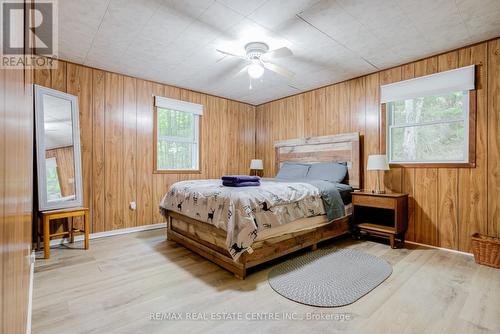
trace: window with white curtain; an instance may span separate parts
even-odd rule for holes
[[[394,164],[445,163],[469,163],[469,91],[474,88],[474,66],[463,68],[387,85],[381,87],[381,101],[385,103],[387,118],[387,153],[389,162]]]
[[[200,123],[203,107],[200,105],[187,102],[160,97],[155,97],[156,115],[156,171],[198,171],[200,163],[200,153],[199,149],[200,143],[199,133]]]

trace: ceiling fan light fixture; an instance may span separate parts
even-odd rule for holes
[[[264,73],[264,68],[259,62],[255,62],[256,61],[252,62],[248,67],[248,71],[247,69],[249,76],[253,79],[257,79],[261,77]]]
[[[270,51],[268,45],[262,42],[252,42],[245,45],[245,55],[232,53],[227,51],[216,49],[216,51],[223,55],[238,58],[246,62],[247,65],[239,71],[237,75],[246,71],[250,77],[250,81],[262,78],[265,71],[267,70],[289,78],[293,78],[294,73],[281,66],[277,65],[272,62],[272,59],[288,57],[293,55],[292,51],[287,47],[283,47],[276,49]]]

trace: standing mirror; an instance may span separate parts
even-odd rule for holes
[[[35,85],[35,111],[36,133],[37,169],[38,185],[39,211],[43,211],[74,207],[81,207],[83,203],[79,123],[78,98],[75,96],[41,86]]]

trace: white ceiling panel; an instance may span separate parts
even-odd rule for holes
[[[60,57],[72,61],[79,63],[83,61],[91,47],[93,41],[101,22],[106,14],[109,1],[95,0],[87,1],[69,1],[64,3],[64,6],[59,6],[59,26],[58,32]]]
[[[460,15],[469,31],[472,40],[481,40],[493,38],[498,36],[500,29],[500,20],[498,19],[500,16],[500,1],[496,0],[485,0],[481,1],[481,5],[478,5],[476,0],[457,0],[457,5]]]
[[[259,0],[104,0],[59,0],[59,56],[63,59],[95,67],[235,99],[253,104],[257,104],[358,76],[494,37],[500,36],[500,0],[466,0]],[[261,80],[253,80],[253,88],[249,90],[249,79],[246,73],[236,74],[248,63],[236,58],[224,57],[214,50],[217,48],[244,55],[244,45],[256,41],[266,42],[272,50],[286,46],[295,53],[292,57],[272,60],[297,74],[294,78],[285,78],[267,70]]]
[[[379,39],[368,26],[360,21],[350,14],[337,2],[333,0],[324,0],[317,3],[300,14],[301,17],[339,44],[350,50],[359,56],[369,61],[369,56],[373,53],[388,47],[383,40]]]
[[[371,28],[381,28],[389,25],[393,22],[400,19],[402,12],[397,4],[397,0],[379,0],[375,1],[371,0],[340,0],[336,2],[349,14],[356,18],[358,21]]]
[[[161,43],[169,43],[179,37],[194,20],[193,18],[182,15],[176,10],[163,5],[163,6],[158,7],[156,12],[142,28],[139,40],[146,40],[157,41]]]
[[[194,19],[198,18],[201,14],[214,4],[215,0],[161,0],[165,5],[167,7],[173,10],[181,16],[190,17]]]
[[[221,34],[226,34],[227,29],[228,29],[240,22],[244,19],[244,16],[232,9],[222,4],[216,2],[210,7],[202,13],[198,20],[202,24],[204,28]]]
[[[137,38],[141,30],[154,14],[160,5],[158,1],[154,0],[139,1],[131,0],[112,0],[109,4],[106,12],[102,20],[93,42],[93,48],[98,49],[109,48],[117,50],[125,50],[131,42]]]
[[[435,50],[445,50],[458,47],[472,42],[468,29],[461,16],[455,0],[423,0],[416,2],[412,0],[400,0],[398,3],[404,13],[418,30],[418,31],[424,35],[427,42]]]
[[[253,12],[267,1],[268,0],[255,0],[251,1],[245,0],[217,0],[217,2],[221,3],[239,13],[242,15],[246,16],[252,13]]]
[[[318,0],[295,0],[291,1],[287,0],[268,0],[251,14],[248,17],[257,23],[269,29],[273,29],[295,18],[296,14],[301,12],[318,2]]]

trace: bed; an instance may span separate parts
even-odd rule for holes
[[[263,179],[261,187],[238,188],[223,187],[218,180],[195,180],[178,182],[172,186],[163,198],[160,207],[167,220],[167,238],[199,254],[233,273],[237,278],[245,279],[247,269],[298,250],[308,247],[315,249],[318,242],[349,233],[350,205],[346,199],[352,189],[359,189],[361,184],[360,165],[360,149],[359,132],[335,135],[294,139],[275,142],[275,158],[276,170],[287,163],[304,164],[315,164],[329,162],[345,163],[347,174],[342,184],[337,184],[333,187],[322,182],[298,180]],[[327,205],[326,195],[334,195],[338,192],[342,196],[340,205],[337,198],[334,205]],[[194,204],[201,200],[201,196],[206,204],[206,211],[192,210]],[[342,211],[338,208],[342,203]]]

